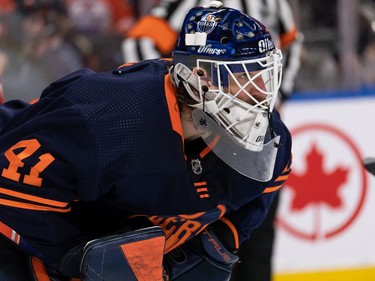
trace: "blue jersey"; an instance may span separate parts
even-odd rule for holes
[[[38,102],[29,105],[15,100],[0,106],[0,232],[30,253],[39,257],[50,266],[56,266],[62,255],[75,246],[92,238],[85,227],[87,211],[98,229],[102,228],[101,221],[116,221],[136,216],[146,216],[153,224],[162,226],[167,236],[166,251],[170,251],[201,232],[208,225],[220,219],[224,220],[231,226],[239,241],[248,238],[252,230],[261,223],[268,209],[275,191],[282,185],[290,170],[291,137],[276,111],[272,115],[274,130],[281,139],[272,180],[268,182],[259,182],[246,177],[233,170],[223,162],[199,139],[189,143],[184,141],[175,91],[168,74],[169,60],[150,60],[122,67],[111,72],[96,73],[88,69],[79,70],[53,83],[44,90]]]

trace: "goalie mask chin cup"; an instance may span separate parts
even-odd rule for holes
[[[275,47],[270,34],[266,27],[255,19],[246,15],[235,9],[223,7],[219,1],[214,1],[208,6],[192,8],[185,18],[173,55],[174,66],[172,70],[174,83],[183,86],[196,103],[189,106],[203,112],[224,129],[220,132],[225,133],[234,140],[237,145],[247,150],[261,154],[270,153],[268,149],[264,150],[265,144],[275,139],[269,123],[269,116],[274,107],[280,86],[282,73],[281,52]],[[259,180],[256,176],[242,171],[244,175]],[[273,166],[275,159],[269,158],[269,164]],[[195,124],[201,121],[195,119]],[[274,148],[277,152],[277,144]],[[226,160],[220,157],[231,166]],[[220,133],[215,129],[215,133]],[[264,180],[264,176],[259,176]]]

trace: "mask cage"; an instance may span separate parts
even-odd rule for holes
[[[202,104],[206,100],[215,100],[220,110],[224,109],[231,103],[239,104],[243,107],[248,109],[247,112],[256,111],[267,111],[272,112],[276,101],[277,96],[281,83],[282,69],[282,65],[281,61],[282,57],[281,53],[278,49],[274,54],[263,58],[258,58],[249,60],[233,61],[220,61],[209,59],[204,59],[198,58],[196,65],[198,69],[205,69],[208,73],[208,77],[198,76],[199,88],[199,100]],[[209,96],[202,90],[202,86],[207,84],[210,80],[213,86],[209,87]],[[253,92],[257,92],[265,98],[261,100],[253,96]],[[242,81],[238,81],[236,77],[237,73],[244,73]],[[248,104],[238,97],[245,94]],[[234,92],[230,89],[235,87],[238,89]],[[260,81],[261,85],[258,84]]]

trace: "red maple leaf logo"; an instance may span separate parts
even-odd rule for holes
[[[296,211],[301,210],[311,204],[326,204],[334,208],[338,208],[342,207],[342,201],[339,194],[339,190],[347,180],[349,169],[338,167],[333,171],[329,173],[323,170],[324,157],[314,144],[311,150],[306,156],[307,168],[306,173],[298,175],[292,171],[287,181],[287,188],[293,191],[294,195],[291,208]]]

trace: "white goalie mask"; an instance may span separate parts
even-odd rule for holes
[[[197,103],[189,106],[200,109],[207,113],[226,130],[241,142],[247,149],[255,151],[261,151],[265,139],[265,135],[268,127],[268,114],[273,111],[281,81],[281,52],[275,49],[275,53],[263,58],[243,61],[216,61],[212,60],[191,58],[197,62],[195,74],[185,65],[181,63],[175,65],[174,70],[174,76],[179,80],[183,79],[185,88],[189,94]]]
[[[266,28],[254,19],[245,15],[234,9],[209,7],[203,7],[191,10],[192,16],[185,18],[186,29],[180,36],[176,50],[173,54],[174,64],[172,71],[174,83],[183,86],[195,103],[188,105],[193,108],[193,121],[201,136],[217,155],[231,167],[246,176],[261,181],[267,181],[271,179],[278,146],[279,138],[275,136],[269,122],[271,113],[274,107],[281,82],[282,70],[281,53],[274,45]],[[209,32],[200,32],[203,26],[209,27]],[[230,31],[228,36],[228,26],[236,27]],[[197,32],[189,31],[196,26]]]

